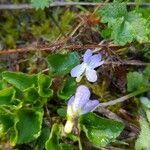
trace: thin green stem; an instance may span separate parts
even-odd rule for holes
[[[83,150],[81,140],[79,136],[78,138],[79,150]]]
[[[131,93],[122,97],[115,100],[109,101],[110,102],[101,103],[95,107],[92,111],[93,111],[100,107],[104,107],[111,106],[124,101],[132,97],[136,96],[145,92],[150,91],[150,88],[147,88],[137,91]]]

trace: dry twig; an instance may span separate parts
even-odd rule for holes
[[[51,3],[49,7],[53,7],[66,6],[72,6],[79,5],[86,6],[90,6],[103,5],[103,3],[99,3],[85,2],[54,2],[52,3]],[[32,9],[34,8],[30,5],[32,4],[0,4],[0,10],[17,10],[21,9],[19,10],[24,9]],[[133,2],[130,2],[126,4],[129,6],[135,6],[137,5],[146,7],[150,7],[150,3],[142,3],[138,4]]]
[[[44,46],[30,47],[32,46],[23,48],[12,49],[8,49],[0,51],[0,55],[5,55],[17,53],[32,52],[38,51],[42,51],[53,52],[60,49],[77,50],[85,49],[90,48],[94,49],[95,48],[107,48],[107,47],[111,48],[115,47],[116,49],[116,47],[120,48],[121,46],[116,45],[112,44],[103,44],[99,45],[95,44],[79,45],[80,44],[72,45],[64,45],[64,43],[56,43],[58,44],[53,44],[49,46],[46,47]]]

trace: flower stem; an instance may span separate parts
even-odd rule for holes
[[[82,145],[80,137],[78,137],[79,150],[83,150],[82,147]]]
[[[96,110],[98,107],[104,107],[111,106],[124,101],[132,97],[136,96],[145,92],[150,91],[150,88],[147,88],[137,91],[131,93],[122,97],[108,102],[102,103],[101,103],[95,107],[92,111]]]

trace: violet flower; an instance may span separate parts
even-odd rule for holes
[[[76,77],[77,81],[80,81],[83,75],[85,74],[86,77],[88,81],[93,82],[97,81],[97,74],[95,70],[94,69],[100,66],[105,62],[100,60],[102,60],[102,58],[101,54],[98,54],[92,55],[92,51],[89,49],[88,48],[83,56],[83,62],[75,67],[71,70],[71,75],[72,77]]]
[[[77,89],[74,97],[73,95],[68,102],[67,113],[67,120],[64,130],[66,133],[70,133],[71,132],[74,125],[75,118],[76,120],[80,115],[85,114],[89,112],[95,108],[99,103],[99,101],[97,100],[90,100],[90,95],[91,95],[89,90],[86,86],[82,85],[80,85]]]

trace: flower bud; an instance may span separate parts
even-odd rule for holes
[[[70,134],[73,128],[73,124],[74,125],[73,121],[69,120],[67,120],[67,121],[64,128],[65,133],[69,134],[69,132]]]

